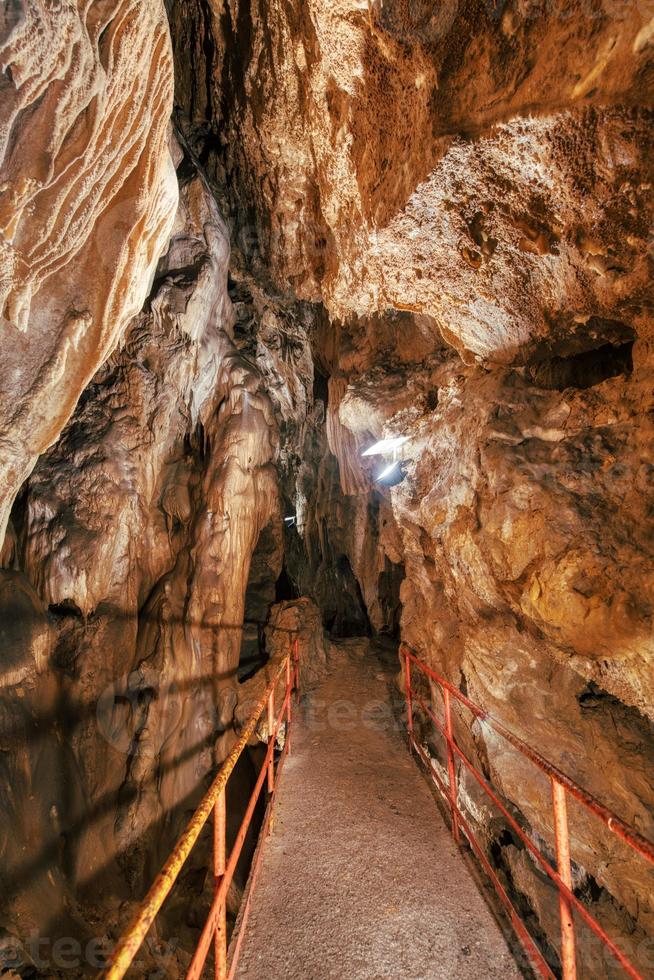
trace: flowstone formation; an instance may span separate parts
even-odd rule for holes
[[[285,626],[301,624],[306,671],[323,669],[329,654],[319,624],[336,636],[382,633],[406,642],[462,690],[647,835],[653,837],[654,478],[653,173],[654,0],[580,0],[574,3],[375,0],[184,0],[54,4],[15,0],[0,11],[0,289],[4,361],[0,379],[0,582],[4,945],[29,934],[113,939],[152,879],[215,767],[226,756]],[[654,913],[651,873],[597,824],[571,807],[574,888],[645,976],[651,971]],[[460,797],[494,864],[556,969],[559,938],[556,892],[462,771]],[[484,726],[457,712],[455,735],[529,833],[552,852],[550,788]],[[200,852],[160,925],[162,935],[178,937],[180,953],[165,955],[182,970],[211,889]],[[360,453],[380,437],[403,435],[406,478],[391,490],[378,483],[381,463]],[[580,976],[613,978],[615,969],[592,942],[582,942]],[[234,821],[251,790],[255,745],[235,776]],[[445,761],[432,727],[418,717],[421,736],[439,765]],[[236,911],[247,860],[229,902]]]
[[[12,515],[11,547],[5,547],[3,572],[4,742],[7,751],[2,782],[12,793],[4,799],[6,900],[13,900],[5,924],[18,937],[31,925],[43,931],[45,909],[55,934],[116,936],[117,903],[141,895],[162,863],[211,773],[233,745],[242,620],[251,557],[263,529],[280,519],[274,458],[278,436],[272,407],[258,371],[234,346],[232,305],[227,292],[228,241],[225,226],[203,179],[180,153],[180,203],[169,249],[157,267],[157,283],[144,312],[131,323],[123,345],[97,374],[56,446],[41,458]],[[270,558],[274,581],[282,567],[279,538]],[[237,780],[245,793],[249,780],[246,760]],[[184,925],[188,911],[173,909]]]
[[[124,333],[128,321],[142,308],[158,258],[166,247],[176,206],[177,187],[167,139],[173,92],[173,70],[167,21],[162,1],[112,0],[108,3],[11,1],[0,12],[0,313],[3,338],[3,368],[0,380],[0,537],[4,536],[8,515],[18,489],[30,473],[39,454],[54,442],[72,413],[79,395]]]

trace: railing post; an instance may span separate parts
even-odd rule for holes
[[[275,726],[274,697],[274,687],[270,693],[268,699],[268,729],[269,741],[275,739],[275,734],[274,730]],[[274,745],[273,747],[268,765],[267,783],[268,791],[271,795],[274,790]]]
[[[289,755],[291,751],[291,732],[292,710],[292,686],[293,680],[291,662],[292,653],[289,653],[286,662],[286,683],[285,694],[287,706],[286,715],[286,750]]]
[[[214,888],[217,893],[226,869],[226,791],[223,789],[214,807],[214,839],[213,846],[214,868]],[[226,916],[226,901],[222,901],[218,914],[214,936],[214,964],[215,980],[227,980],[227,939]]]
[[[445,729],[447,744],[448,771],[452,829],[453,835],[457,844],[460,844],[460,837],[457,800],[456,775],[454,752],[452,747],[453,737],[451,713],[450,693],[447,688],[441,687],[444,705]]]
[[[554,828],[558,875],[566,886],[572,891],[572,884],[566,792],[564,786],[551,776],[554,819]],[[563,980],[576,980],[575,938],[571,904],[565,895],[559,890],[559,899],[561,930],[561,959]]]
[[[409,749],[411,751],[413,747],[413,719],[412,700],[411,677],[411,668],[408,648],[403,646],[405,662],[405,691],[407,715],[407,726]]]
[[[300,701],[300,668],[299,645],[299,637],[296,636],[294,643],[294,663],[295,679],[296,697],[298,704]]]

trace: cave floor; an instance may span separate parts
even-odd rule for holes
[[[400,723],[391,709],[392,661],[362,644],[343,645],[325,680],[304,698],[294,725],[292,754],[287,758],[281,778],[273,831],[264,845],[263,862],[236,976],[241,980],[410,978],[517,978],[521,976],[504,936],[467,863],[456,848],[425,779],[408,753]]]

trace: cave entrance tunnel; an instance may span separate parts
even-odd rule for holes
[[[323,624],[333,638],[345,638],[371,635],[372,629],[361,586],[353,571],[349,558],[344,553],[337,556],[334,562],[328,588],[321,598],[321,603],[323,610]]]
[[[394,563],[385,554],[383,568],[372,582],[373,588],[365,588],[356,575],[347,555],[341,554],[335,560],[328,587],[320,597],[323,614],[323,625],[334,639],[365,637],[376,639],[385,639],[387,646],[396,648],[399,643],[402,608],[400,589],[405,576],[404,563]]]

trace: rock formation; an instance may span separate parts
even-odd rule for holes
[[[168,240],[178,192],[167,143],[168,122],[172,105],[173,77],[168,26],[161,1],[117,0],[106,3],[53,3],[12,1],[0,13],[0,103],[0,313],[3,335],[3,367],[0,392],[0,488],[0,538],[16,493],[29,474],[37,458],[57,438],[91,376],[119,342],[130,318],[142,308],[156,263]]]
[[[398,0],[195,0],[54,4],[16,0],[1,11],[0,284],[4,360],[0,380],[1,550],[3,927],[18,942],[30,932],[113,939],[166,854],[211,771],[224,758],[284,629],[303,625],[305,669],[321,669],[329,655],[317,622],[336,635],[383,633],[402,639],[461,689],[646,834],[653,838],[654,489],[653,172],[654,4],[650,1],[511,2]],[[571,811],[574,888],[647,975],[654,923],[651,873],[596,823]],[[462,772],[459,792],[493,862],[556,967],[558,941],[557,898],[526,852]],[[455,737],[494,782],[521,825],[552,850],[549,787],[485,727],[459,712]],[[192,946],[205,879],[200,854],[166,916],[184,950]],[[378,482],[380,459],[360,455],[372,441],[403,434],[407,478],[390,490]],[[587,942],[580,976],[613,977],[613,967]],[[438,764],[445,760],[432,727],[420,718],[422,737]],[[245,800],[252,775],[249,756],[238,775],[238,799]]]
[[[204,182],[184,157],[180,162],[180,204],[169,249],[157,268],[156,286],[146,308],[131,324],[124,343],[95,377],[57,444],[41,458],[13,513],[14,544],[6,559],[5,621],[22,612],[13,634],[2,632],[10,668],[4,676],[7,741],[25,728],[34,733],[22,756],[11,758],[2,780],[16,795],[5,856],[9,884],[30,882],[19,903],[22,922],[37,922],[46,898],[51,914],[71,891],[79,902],[101,881],[121,880],[141,891],[157,869],[207,774],[229,751],[245,592],[250,559],[261,531],[278,515],[276,480],[272,466],[277,436],[272,409],[255,367],[234,347],[232,306],[227,293],[228,242],[225,227]],[[29,818],[20,802],[32,781],[40,783],[36,811]],[[65,756],[65,789],[53,772],[47,780],[38,774],[61,754]],[[25,861],[26,846],[37,825],[38,852]],[[115,895],[105,914],[115,913]],[[22,605],[9,592],[18,589]]]
[[[652,539],[648,529],[652,490],[652,289],[651,9],[646,5],[483,4],[323,3],[258,5],[245,0],[202,28],[211,71],[201,78],[185,69],[184,50],[176,46],[179,101],[187,132],[226,191],[236,244],[253,268],[302,299],[325,305],[312,336],[313,357],[325,381],[327,457],[306,444],[296,479],[298,529],[317,569],[326,550],[319,531],[327,527],[357,580],[371,624],[380,630],[381,591],[392,584],[385,603],[401,583],[401,636],[513,730],[547,748],[546,754],[651,836],[652,792],[645,773],[651,762]],[[650,873],[624,851],[576,813],[577,888],[592,899],[607,928],[639,945],[651,928]],[[461,717],[457,736],[488,768],[530,830],[552,845],[548,790],[536,781],[525,799],[528,774],[487,734]],[[496,821],[467,784],[463,790],[499,864],[554,948],[558,942],[554,896],[511,837],[498,846]],[[393,433],[408,436],[409,477],[392,492],[374,489],[375,467],[360,462],[363,447]],[[611,969],[593,952],[585,966],[594,977]],[[337,459],[340,489],[328,473]]]

